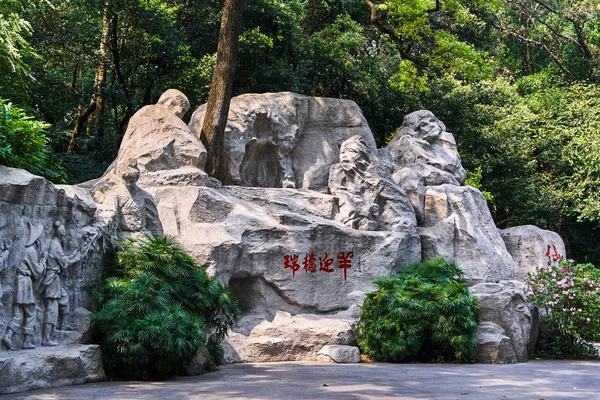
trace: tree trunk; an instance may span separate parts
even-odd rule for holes
[[[74,153],[76,149],[75,146],[75,140],[80,134],[83,129],[83,127],[90,116],[96,109],[96,103],[92,102],[88,108],[84,111],[82,103],[78,105],[77,117],[76,124],[71,137],[68,147],[67,152],[70,153]]]
[[[241,29],[244,0],[225,0],[219,38],[216,65],[213,75],[205,117],[202,128],[201,139],[207,149],[208,155],[206,170],[213,177],[223,179],[220,169],[220,163],[223,139],[234,81],[239,37]]]
[[[103,93],[106,80],[107,41],[109,36],[109,29],[108,6],[106,2],[104,2],[102,11],[103,15],[102,22],[102,32],[99,53],[100,59],[95,79],[95,102],[96,106],[95,115],[95,132],[98,145],[98,149],[102,147],[101,144],[104,132],[104,93]]]

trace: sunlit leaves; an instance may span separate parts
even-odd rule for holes
[[[221,341],[237,320],[239,312],[236,302],[222,285],[208,277],[203,268],[197,265],[195,261],[170,238],[158,237],[138,241],[130,239],[121,243],[122,248],[118,254],[119,261],[113,277],[107,279],[101,297],[102,306],[93,316],[93,323],[102,335],[103,354],[106,366],[117,376],[140,379],[159,378],[182,372],[185,363],[195,356],[201,346],[208,345],[215,362],[219,362]]]
[[[477,342],[476,333],[479,317],[479,311],[476,300],[470,295],[460,269],[440,258],[420,263],[408,264],[397,276],[390,278],[379,278],[374,282],[380,289],[367,295],[356,327],[357,339],[363,353],[376,360],[397,362],[415,360],[435,360],[439,358],[472,363]]]

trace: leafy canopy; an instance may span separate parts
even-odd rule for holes
[[[44,133],[50,125],[41,121],[36,120],[29,116],[21,109],[12,105],[12,103],[0,98],[0,164],[16,168],[23,168],[33,173],[58,182],[65,181],[65,170],[53,160],[51,150],[48,145],[49,139]]]

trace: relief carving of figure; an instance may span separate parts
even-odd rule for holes
[[[340,210],[337,220],[342,223],[355,229],[364,230],[375,230],[379,228],[385,230],[402,230],[416,227],[416,218],[411,204],[406,194],[392,180],[384,178],[371,159],[368,147],[362,138],[356,135],[343,142],[340,149],[339,163],[332,166],[330,170],[329,181],[330,192],[339,198]]]
[[[3,274],[6,269],[8,265],[8,257],[10,253],[12,242],[9,240],[4,242],[0,246],[0,330],[3,330],[6,325],[6,313],[2,301],[3,294],[2,281]]]
[[[39,239],[43,230],[43,225],[34,225],[28,222],[28,237],[22,259],[17,268],[17,275],[16,296],[13,308],[12,318],[2,339],[2,344],[11,350],[14,350],[12,342],[13,335],[23,326],[24,336],[23,349],[33,349],[36,347],[33,341],[34,331],[35,333],[36,311],[33,281],[39,282],[44,272],[44,259],[40,260],[41,248],[41,244]]]
[[[155,236],[159,236],[163,234],[163,229],[159,217],[157,208],[151,195],[136,185],[140,174],[138,169],[131,164],[122,175],[123,186],[116,191],[116,207],[119,213],[119,222],[121,231],[131,233],[146,233]]]
[[[44,327],[42,343],[43,346],[55,346],[59,344],[52,340],[53,333],[58,327],[59,313],[61,317],[61,328],[66,330],[70,329],[68,318],[70,313],[68,292],[63,286],[61,282],[61,277],[69,266],[80,260],[79,256],[68,257],[64,254],[62,241],[66,230],[61,222],[57,221],[53,224],[54,234],[51,240],[48,252],[45,275],[42,283],[43,287],[43,297],[45,300],[45,306]]]

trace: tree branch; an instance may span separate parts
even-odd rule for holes
[[[560,69],[573,80],[577,80],[576,79],[575,75],[568,69],[565,66],[546,44],[539,41],[533,39],[527,38],[516,32],[511,31],[504,27],[498,24],[494,24],[495,27],[510,37],[523,43],[529,44],[537,47],[543,50]]]

